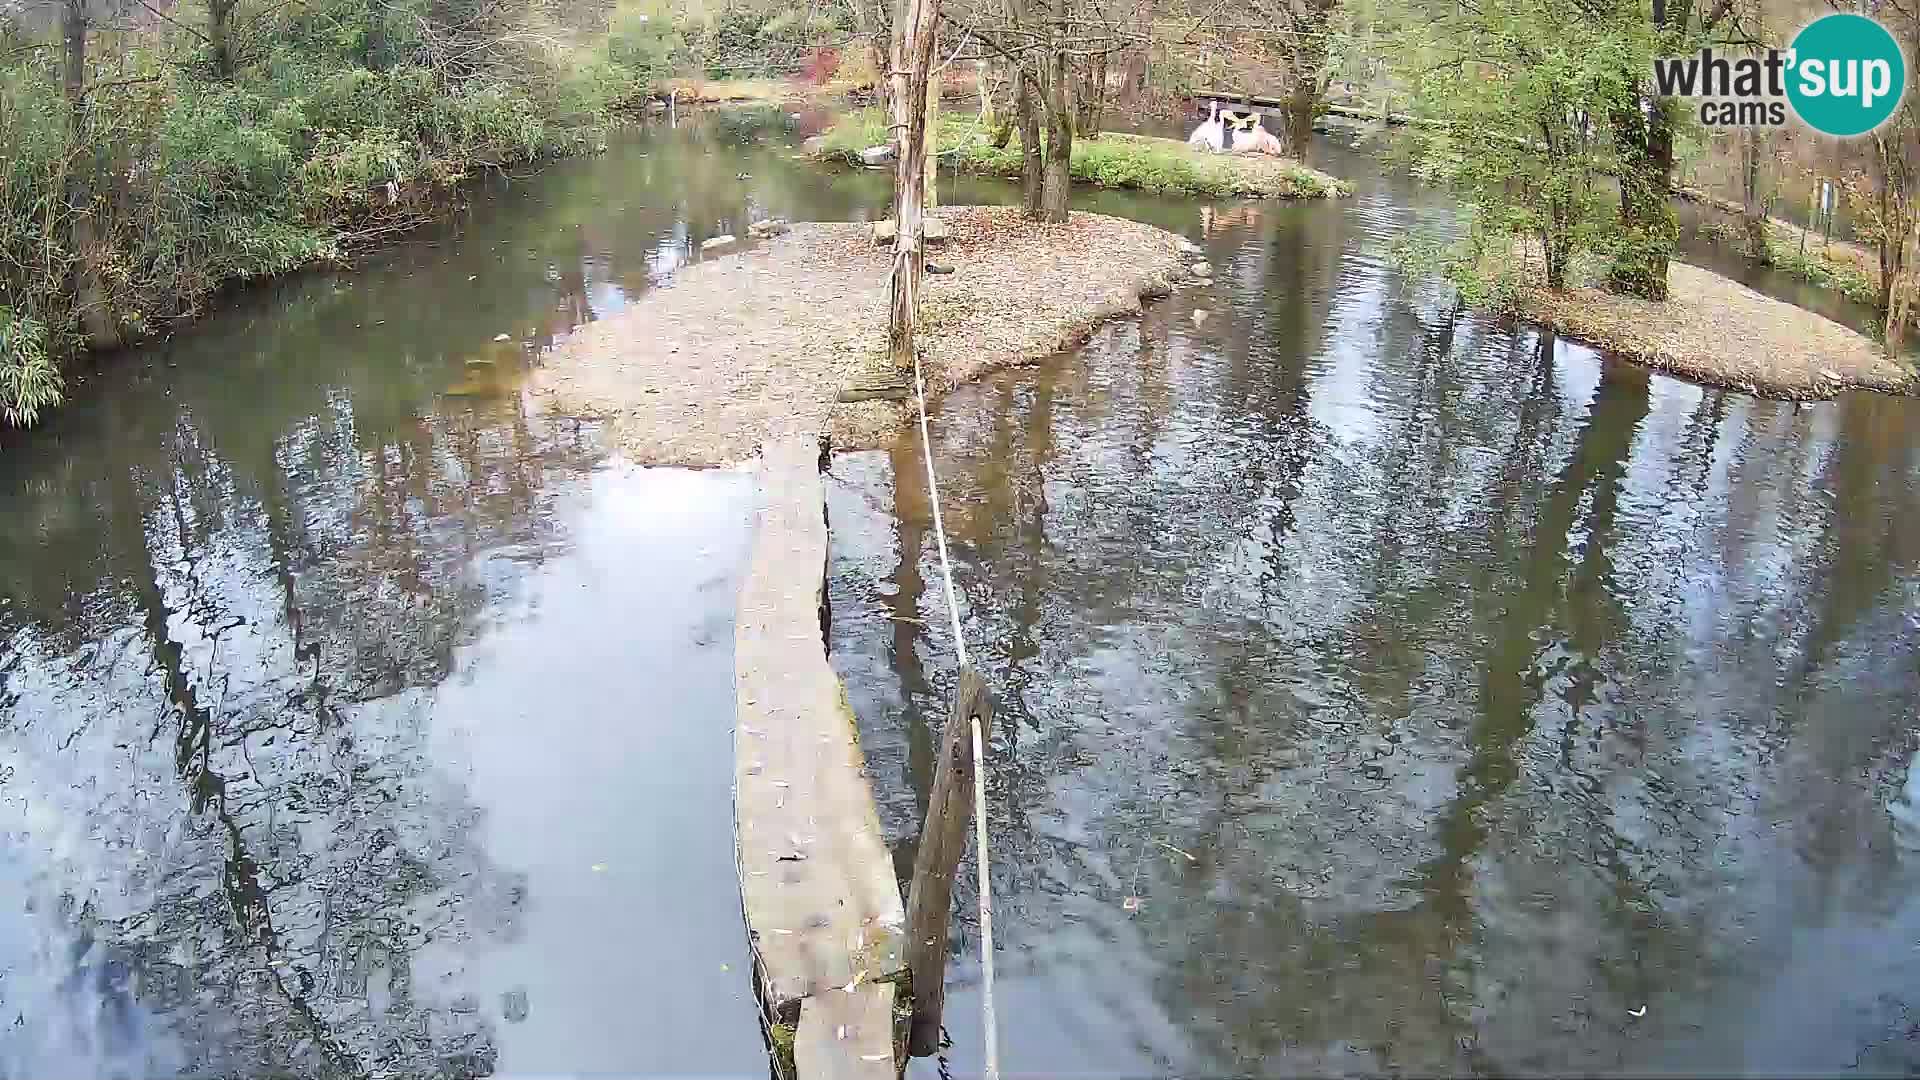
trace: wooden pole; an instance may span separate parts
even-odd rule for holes
[[[972,753],[972,723],[977,717],[984,741],[991,726],[991,704],[986,684],[969,663],[961,666],[952,711],[944,731],[910,887],[907,915],[908,958],[913,1000],[908,1054],[925,1057],[938,1051],[945,994],[944,977],[952,902],[952,885],[966,848],[968,831],[973,815],[973,777],[977,764]]]

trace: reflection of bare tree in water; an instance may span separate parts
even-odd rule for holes
[[[0,743],[33,768],[31,782],[100,786],[88,831],[104,842],[144,845],[139,877],[128,881],[112,860],[47,862],[46,885],[83,899],[92,935],[133,968],[139,998],[182,1045],[188,1070],[227,1074],[474,1076],[492,1072],[494,1004],[453,997],[417,974],[412,959],[427,942],[468,951],[512,930],[525,887],[488,861],[472,832],[478,812],[430,756],[427,690],[450,674],[455,650],[524,562],[538,561],[555,542],[545,495],[554,474],[588,464],[593,448],[545,430],[512,401],[430,417],[390,438],[363,438],[349,409],[311,417],[227,460],[185,411],[172,432],[131,434],[40,489],[73,551],[104,550],[104,564],[69,559],[43,588],[92,598],[78,611],[25,596],[14,643],[46,640],[53,648],[8,654],[7,664],[33,666],[88,637],[142,641],[147,663],[66,666],[30,683],[26,726],[0,726]],[[151,766],[102,775],[67,748],[75,742],[168,749]],[[76,703],[90,728],[59,735],[43,723]],[[47,1014],[52,1001],[9,999],[25,1015]],[[69,495],[93,491],[84,515],[72,512]],[[97,898],[133,897],[126,911]]]

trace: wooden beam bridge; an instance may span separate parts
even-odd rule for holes
[[[757,995],[781,1077],[895,1080],[904,1061],[904,1024],[895,1015],[896,986],[906,971],[903,904],[881,829],[853,717],[825,651],[827,534],[820,439],[796,438],[766,445],[758,466],[756,535],[736,614],[736,859]]]

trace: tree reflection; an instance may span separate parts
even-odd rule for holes
[[[210,380],[185,376],[167,398],[138,383],[104,387],[99,402],[7,460],[8,499],[24,529],[8,533],[4,663],[11,707],[0,732],[25,865],[28,902],[69,917],[38,921],[39,933],[126,966],[134,1000],[152,1018],[129,1073],[474,1076],[491,1072],[493,1017],[431,984],[416,984],[409,959],[427,941],[478,943],[510,931],[525,895],[516,875],[492,865],[471,832],[478,811],[428,757],[427,690],[450,675],[454,649],[514,584],[493,552],[536,561],[556,543],[547,506],[553,478],[582,471],[598,454],[576,429],[532,416],[517,395],[483,405],[454,403],[394,424],[383,394],[364,411],[352,391],[246,399]],[[72,1074],[103,1068],[96,1039],[0,1048],[14,1068]],[[9,991],[6,1004],[32,1024],[73,1013],[128,1027],[83,1000]],[[32,987],[32,968],[11,965],[9,987]],[[60,827],[24,833],[18,826],[51,813]],[[228,339],[214,331],[197,347],[218,349]]]
[[[1788,941],[1847,912],[1882,944],[1920,920],[1920,905],[1896,899],[1873,777],[1900,775],[1915,745],[1898,718],[1920,695],[1920,673],[1884,662],[1920,650],[1920,626],[1908,619],[1915,552],[1890,524],[1912,514],[1911,449],[1873,425],[1877,399],[1804,410],[1692,387],[1404,289],[1368,258],[1374,235],[1345,218],[1293,220],[1282,210],[1218,263],[1255,295],[1189,332],[1180,300],[1102,333],[1073,360],[955,394],[935,421],[935,451],[973,648],[1006,698],[989,781],[1005,977],[1050,988],[1047,1012],[1020,1022],[1078,1034],[1079,1067],[1207,1072],[1482,1071],[1720,1067],[1749,1022],[1711,1003],[1734,985],[1773,986],[1757,925]],[[915,445],[894,457],[901,583],[934,574]],[[921,585],[898,594],[917,666],[949,655],[942,597]],[[937,686],[906,682],[898,694],[924,723],[942,717]],[[1805,1048],[1805,1062],[1851,1061],[1858,1047],[1841,1034]],[[1652,1001],[1656,1026],[1636,1042],[1632,1011]],[[1823,905],[1769,901],[1785,888],[1824,895]],[[1876,974],[1853,997],[1899,994]],[[964,897],[955,944],[971,954]],[[1789,744],[1758,737],[1782,722]]]

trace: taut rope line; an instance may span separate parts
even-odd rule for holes
[[[994,946],[988,861],[989,845],[986,818],[983,739],[978,717],[970,717],[974,772],[973,781],[982,971],[982,1017],[984,1032],[985,1078],[999,1080],[996,1012],[994,997]],[[920,356],[916,350],[914,370],[919,425],[939,554],[958,661],[963,668],[968,662],[938,495],[938,484],[932,457]]]

